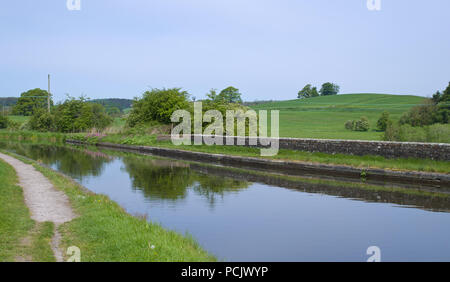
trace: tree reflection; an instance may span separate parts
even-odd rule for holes
[[[206,175],[193,171],[187,163],[174,161],[155,159],[151,159],[147,157],[128,156],[123,158],[125,169],[128,173],[132,181],[133,189],[141,190],[145,197],[152,199],[178,200],[187,197],[188,189],[192,189],[196,193],[205,197],[211,205],[214,205],[217,197],[222,197],[225,193],[237,191],[248,187],[248,182],[217,176]]]
[[[105,164],[110,162],[114,159],[103,153],[89,150],[85,148],[39,144],[15,143],[3,143],[2,146],[5,149],[10,150],[18,154],[43,163],[49,166],[52,166],[59,171],[72,177],[81,180],[86,176],[97,176],[101,175]]]

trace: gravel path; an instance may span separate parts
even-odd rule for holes
[[[72,220],[75,216],[70,205],[68,198],[64,193],[55,189],[50,181],[34,168],[32,165],[26,164],[10,156],[0,153],[0,158],[15,168],[19,181],[19,185],[23,188],[25,201],[31,213],[31,218],[38,222],[44,222],[49,221],[54,223],[56,227],[54,237],[52,241],[52,248],[57,261],[63,261],[63,256],[61,251],[59,248],[60,235],[57,230],[57,227],[61,224]]]

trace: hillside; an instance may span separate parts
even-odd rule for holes
[[[382,133],[375,131],[377,121],[383,111],[389,111],[391,119],[398,120],[402,114],[414,106],[420,104],[424,101],[424,97],[405,95],[373,94],[340,94],[342,95],[316,97],[314,98],[272,102],[255,105],[250,107],[256,110],[280,110],[280,137],[287,137],[309,138],[340,139],[380,140]],[[359,119],[362,116],[367,116],[371,125],[371,129],[367,132],[359,132],[349,131],[345,129],[344,125],[347,120]]]

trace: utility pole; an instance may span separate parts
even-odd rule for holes
[[[48,96],[47,100],[48,106],[48,113],[50,113],[50,74],[48,74]]]

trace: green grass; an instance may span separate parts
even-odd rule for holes
[[[69,139],[74,139],[95,144],[99,142],[106,142],[120,144],[147,146],[152,146],[199,152],[261,158],[280,160],[299,161],[304,162],[340,165],[346,165],[359,168],[376,168],[406,171],[422,171],[431,172],[450,173],[450,167],[447,162],[427,159],[415,159],[411,158],[407,159],[389,159],[379,156],[359,156],[340,154],[329,154],[314,152],[316,153],[292,150],[280,149],[277,155],[272,157],[260,157],[260,149],[241,146],[209,146],[205,145],[195,146],[184,145],[176,146],[169,141],[157,141],[155,135],[132,135],[126,136],[119,134],[112,134],[102,138],[87,138],[82,134],[68,136]]]
[[[67,135],[62,133],[45,132],[29,131],[12,131],[1,129],[0,132],[0,141],[18,141],[45,142],[49,142],[53,143],[60,142],[64,142]]]
[[[7,117],[11,120],[20,124],[22,124],[28,121],[29,121],[30,117],[28,116],[20,116],[10,115]]]
[[[24,202],[22,188],[17,185],[17,178],[15,169],[0,159],[0,239],[0,261],[28,260],[38,262],[50,262],[55,261],[50,245],[50,242],[53,235],[54,227],[52,222],[38,223],[34,222],[30,217],[30,213]]]
[[[24,238],[33,227],[34,223],[30,216],[29,211],[25,204],[22,189],[17,184],[17,178],[16,173],[12,167],[6,163],[0,160],[0,242],[0,261],[14,261],[17,256],[23,256],[23,248],[21,245],[21,239]]]
[[[90,192],[72,180],[50,169],[41,166],[35,162],[23,158],[19,156],[14,156],[26,162],[31,163],[59,189],[67,194],[78,217],[70,222],[63,224],[59,229],[62,235],[63,250],[73,245],[81,249],[81,261],[85,262],[120,261],[163,261],[167,262],[178,261],[215,261],[216,259],[201,248],[196,241],[187,234],[183,236],[176,232],[166,230],[158,224],[150,223],[144,218],[135,217],[127,213],[116,203],[103,195],[98,195]]]
[[[344,94],[340,95],[316,97],[314,98],[264,103],[252,106],[256,110],[280,110],[280,136],[285,137],[308,138],[333,139],[372,140],[381,140],[383,134],[376,131],[376,123],[382,112],[387,110],[390,114],[390,118],[395,121],[399,119],[403,113],[407,111],[414,106],[420,104],[424,101],[423,97],[407,95],[369,94]],[[353,120],[360,119],[361,116],[366,116],[369,120],[371,128],[368,132],[359,132],[346,130],[344,125],[347,120]]]
[[[54,230],[55,226],[52,222],[45,222],[41,223],[36,223],[36,225],[30,236],[31,238],[31,244],[29,247],[31,256],[33,261],[38,262],[55,262],[56,260],[54,256],[53,252],[51,248],[51,241],[54,234]]]

